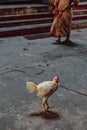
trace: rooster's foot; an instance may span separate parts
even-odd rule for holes
[[[55,106],[49,106],[48,105],[47,110],[53,108]]]
[[[52,114],[48,111],[46,110],[45,109],[43,113],[46,115],[47,114],[48,115]]]

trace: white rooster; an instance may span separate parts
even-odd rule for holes
[[[35,83],[31,82],[26,82],[26,86],[29,91],[31,92],[35,92],[37,95],[38,96],[42,98],[42,103],[44,111],[44,113],[47,113],[47,110],[51,108],[53,106],[49,106],[47,102],[48,98],[58,89],[60,80],[58,76],[54,77],[52,81],[45,81],[37,85]]]

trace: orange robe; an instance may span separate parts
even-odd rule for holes
[[[55,0],[54,4],[55,8],[53,12],[55,16],[53,23],[51,27],[50,32],[53,36],[58,37],[68,36],[70,33],[70,32],[71,28],[70,30],[72,18],[72,13],[71,4],[74,4],[72,3],[77,4],[78,4],[78,1],[76,0]]]

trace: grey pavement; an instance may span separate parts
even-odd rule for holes
[[[78,30],[72,31],[71,36],[71,43],[66,45],[65,44],[61,45],[52,44],[55,43],[55,38],[52,37],[39,39],[29,40],[28,37],[21,37],[23,36],[18,37],[2,38],[0,40],[0,130],[87,130],[87,29]],[[34,94],[27,91],[26,86],[26,81],[32,81],[37,84],[43,81],[47,80],[51,80],[57,75],[60,77],[61,85],[59,89],[54,93],[54,95],[49,98],[49,103],[55,106],[50,112],[51,114],[47,115],[43,114],[40,98]]]

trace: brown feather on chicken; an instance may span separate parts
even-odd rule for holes
[[[49,108],[50,110],[51,106],[48,105],[48,101],[47,103],[49,97],[58,89],[60,82],[60,80],[58,76],[57,76],[55,77],[54,77],[52,81],[45,81],[37,85],[35,83],[31,82],[26,82],[26,86],[30,93],[31,92],[35,92],[37,95],[38,96],[42,98],[42,103],[44,112],[46,113]]]

